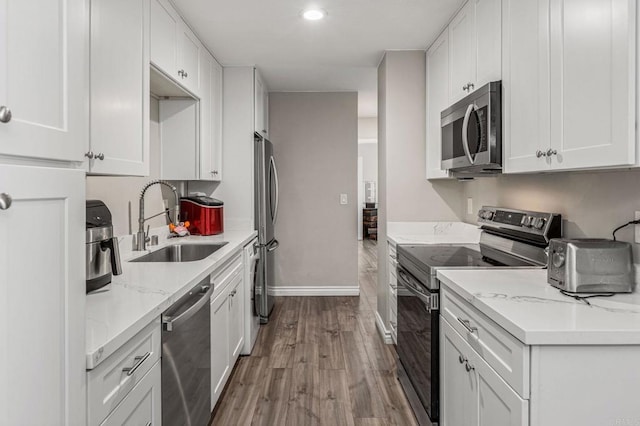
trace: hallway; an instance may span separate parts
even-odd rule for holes
[[[362,425],[416,425],[415,420],[395,375],[396,354],[392,346],[384,344],[375,326],[377,266],[375,241],[367,240],[359,243],[359,276],[361,297],[278,297],[270,323],[262,327],[251,356],[240,358],[215,412],[212,425]]]

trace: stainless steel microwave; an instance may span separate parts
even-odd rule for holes
[[[443,169],[448,170],[455,176],[462,177],[470,177],[497,174],[502,172],[502,157],[501,82],[497,81],[489,83],[470,94],[441,113],[441,134],[442,152],[441,165]]]

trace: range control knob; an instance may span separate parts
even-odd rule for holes
[[[484,216],[485,210],[481,209],[482,210],[479,210],[477,215],[479,219],[480,218],[484,218]]]
[[[492,220],[494,215],[494,213],[492,211],[486,210],[484,214],[484,219],[488,220]]]
[[[533,219],[531,216],[524,216],[521,221],[521,225],[524,227],[530,227]]]
[[[541,230],[544,226],[546,222],[547,221],[543,218],[535,218],[532,222],[532,226],[536,229]]]

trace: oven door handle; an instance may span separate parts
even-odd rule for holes
[[[428,306],[432,305],[431,304],[430,295],[427,295],[411,282],[411,278],[406,275],[408,274],[401,269],[398,269],[398,274],[406,288],[415,295]]]
[[[462,134],[463,148],[466,155],[471,165],[475,164],[475,159],[472,157],[469,146],[468,136],[468,132],[469,120],[472,113],[477,109],[474,103],[468,105],[463,121],[462,130]]]

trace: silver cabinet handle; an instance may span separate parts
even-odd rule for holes
[[[465,84],[462,88],[463,91],[466,91],[468,88],[468,83],[466,86]]]
[[[4,106],[0,106],[0,122],[4,123],[8,123],[11,121],[12,115],[11,111],[8,107]]]
[[[475,85],[472,83],[468,83],[467,86],[467,90],[471,90],[474,89]]]
[[[473,333],[477,331],[478,330],[477,327],[475,327],[471,326],[470,321],[467,319],[462,319],[459,317],[456,319],[471,333]]]
[[[237,292],[237,291],[235,288],[230,294],[231,297],[235,297],[235,296]]]
[[[143,356],[137,356],[133,359],[137,362],[131,367],[127,367],[122,369],[122,371],[127,373],[127,377],[133,375],[138,368],[150,357],[151,353],[152,352],[148,352]]]
[[[95,158],[99,160],[104,160],[105,156],[104,157],[104,153],[100,153],[95,155]]]
[[[466,361],[466,359],[461,353],[459,356],[459,363],[462,364]]]
[[[216,175],[218,175],[219,172],[216,170],[212,171],[211,170],[211,174]]]
[[[148,422],[145,426],[152,426],[152,422]]]
[[[467,372],[470,372],[471,370],[475,370],[475,367],[467,362],[465,365],[465,368]]]
[[[87,152],[83,155],[89,159],[93,159],[95,157],[93,151],[88,151],[90,152]]]
[[[546,155],[550,157],[550,156],[555,155],[557,155],[557,150],[551,149],[551,148],[547,150]]]
[[[177,74],[183,78],[184,78],[184,74],[185,74],[184,70],[180,69],[182,70],[178,70]]]
[[[10,208],[12,204],[12,198],[9,194],[5,193],[0,193],[0,210],[6,210]]]
[[[546,157],[547,155],[547,153],[543,151],[539,150],[536,151],[536,156],[537,158]]]

